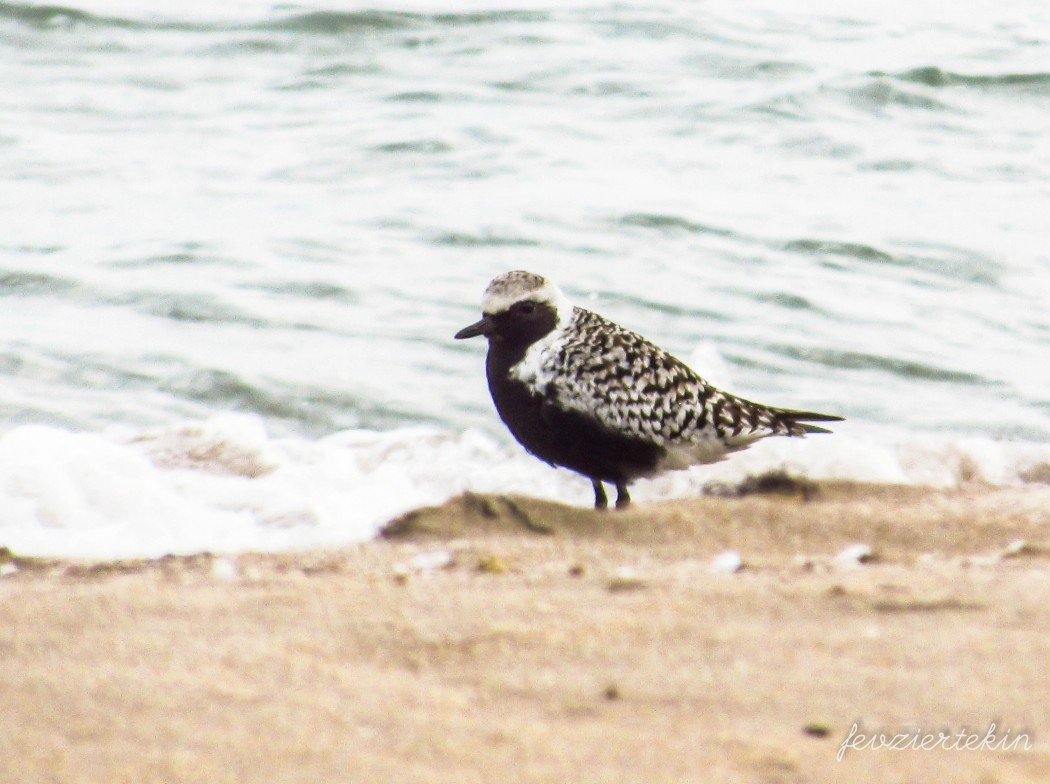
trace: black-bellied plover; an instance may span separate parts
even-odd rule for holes
[[[602,482],[613,483],[617,490],[616,506],[623,509],[630,501],[627,485],[635,479],[716,461],[769,435],[797,436],[831,432],[808,422],[840,421],[839,416],[768,407],[716,390],[681,361],[640,336],[588,310],[574,306],[553,282],[527,271],[513,271],[498,276],[489,283],[482,300],[482,319],[456,333],[456,340],[485,335],[489,342],[486,369],[489,388],[499,415],[514,436],[529,452],[552,465],[565,467],[592,479],[596,509],[609,505]]]

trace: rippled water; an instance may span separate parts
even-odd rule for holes
[[[549,274],[580,302],[640,331],[753,400],[844,414],[849,432],[1050,441],[1050,140],[1050,8],[1043,4],[818,2],[787,8],[778,3],[405,3],[376,8],[255,2],[171,4],[86,0],[70,7],[0,2],[2,69],[0,142],[0,411],[6,431],[36,423],[87,433],[194,423],[227,411],[257,413],[270,434],[310,440],[351,428],[391,431],[423,424],[454,434],[475,427],[508,444],[487,398],[480,345],[457,344],[450,335],[476,317],[481,290],[492,275],[516,267]]]

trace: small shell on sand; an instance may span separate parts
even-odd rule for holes
[[[713,558],[711,562],[710,568],[713,573],[731,574],[741,571],[744,567],[744,563],[742,557],[737,551],[731,550],[721,552]]]
[[[395,575],[404,576],[411,574],[425,574],[450,567],[453,563],[453,557],[451,552],[447,550],[435,550],[419,553],[406,560],[395,564],[393,568]]]
[[[845,566],[854,566],[871,562],[875,559],[875,555],[871,547],[865,544],[855,544],[845,548],[835,556],[834,561],[836,565]]]
[[[621,566],[614,571],[607,585],[607,589],[611,592],[620,592],[644,589],[647,585],[646,581],[641,577],[633,567],[627,566]]]

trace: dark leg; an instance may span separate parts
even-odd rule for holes
[[[603,486],[600,480],[592,479],[592,484],[595,494],[595,509],[606,509],[608,506],[608,500]]]
[[[631,501],[628,491],[626,483],[622,482],[617,482],[616,485],[617,493],[617,497],[615,505],[617,509],[624,509],[628,507]]]

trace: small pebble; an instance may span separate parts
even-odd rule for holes
[[[16,574],[19,570],[16,564],[12,562],[9,562],[0,564],[0,577],[4,577]]]
[[[821,722],[810,722],[805,724],[802,729],[804,733],[813,737],[823,738],[828,736],[830,733],[830,728],[828,725]]]
[[[814,571],[817,567],[817,562],[814,557],[802,554],[798,554],[793,558],[792,563],[794,567],[807,572]]]
[[[491,554],[483,556],[479,559],[477,568],[479,572],[490,574],[500,574],[506,572],[508,568],[506,564],[498,555]]]

